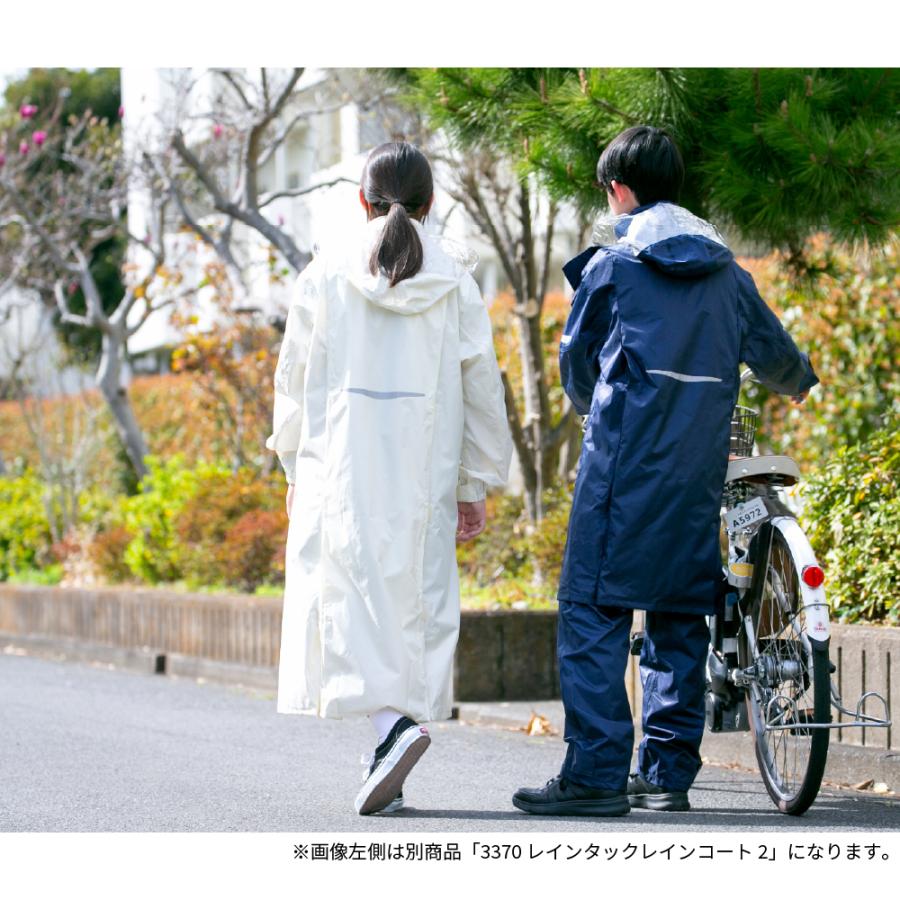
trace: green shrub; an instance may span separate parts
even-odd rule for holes
[[[544,492],[546,514],[539,525],[530,526],[524,513],[522,497],[508,495],[490,495],[487,502],[488,514],[486,529],[477,539],[457,546],[457,555],[466,606],[475,607],[508,606],[521,603],[531,607],[548,605],[556,597],[571,505],[571,491],[569,487],[559,487]]]
[[[545,594],[550,598],[555,599],[560,577],[572,500],[571,489],[565,485],[544,492],[545,512],[540,525],[529,534],[524,534],[519,540],[521,551],[528,558],[532,571],[543,585]]]
[[[226,583],[239,586],[259,583],[259,563],[246,545],[249,537],[239,538],[240,554],[249,553],[253,560],[232,557],[226,547],[230,530],[247,514],[254,511],[272,512],[283,504],[283,479],[276,474],[266,479],[247,467],[234,472],[226,466],[201,462],[187,468],[183,454],[175,454],[164,462],[153,456],[147,458],[149,473],[141,482],[141,493],[123,500],[120,525],[132,535],[123,554],[125,562],[132,575],[151,583],[184,581],[192,589],[215,583]],[[101,566],[108,574],[119,577],[114,559],[116,543],[125,538],[121,530],[103,539],[96,553],[102,560]],[[265,572],[278,575],[277,554],[269,554]],[[277,536],[282,540],[286,526]]]
[[[0,478],[0,580],[8,580],[14,573],[38,567],[50,561],[51,530],[42,499],[44,487],[32,471],[27,471],[17,478]]]
[[[523,501],[521,497],[502,494],[493,494],[487,497],[487,524],[484,532],[475,539],[457,545],[457,560],[461,575],[470,579],[482,586],[492,583],[502,578],[509,578],[520,574],[527,560],[521,553],[515,541],[515,535],[524,528]]]
[[[40,568],[29,567],[12,573],[7,581],[11,584],[34,585],[57,585],[63,577],[63,566],[57,562]]]
[[[178,543],[174,522],[184,506],[196,492],[200,478],[217,468],[203,463],[192,469],[185,466],[183,454],[176,454],[164,461],[152,455],[145,458],[149,471],[140,484],[141,492],[125,500],[123,504],[125,525],[134,536],[125,550],[125,561],[133,575],[151,583],[176,580],[181,577],[181,548]]]
[[[188,583],[198,585],[220,580],[237,585],[247,582],[244,570],[239,564],[236,568],[226,552],[222,553],[230,529],[250,512],[260,510],[270,511],[274,506],[283,505],[281,496],[270,481],[262,480],[258,474],[249,468],[242,468],[235,473],[225,468],[204,467],[199,473],[195,491],[178,514],[175,526],[180,553],[179,568]],[[232,571],[239,573],[232,578]]]
[[[887,621],[894,625],[900,622],[900,496],[898,489],[900,468],[900,425],[895,419],[892,427],[875,432],[866,442],[839,449],[809,482],[804,492],[806,500],[803,515],[814,546],[827,572],[826,590],[833,609],[842,621]]]
[[[777,254],[761,260],[746,261],[764,298],[772,305],[801,349],[808,352],[821,382],[802,406],[793,406],[785,397],[773,395],[757,384],[745,390],[745,403],[762,411],[757,437],[763,449],[791,454],[804,467],[815,467],[838,447],[863,441],[900,415],[900,247],[897,243],[857,255],[821,234],[807,243],[805,277],[791,271]]]
[[[134,536],[124,525],[116,525],[95,535],[87,550],[88,557],[98,573],[110,582],[120,582],[130,580],[132,573],[126,562],[125,557],[127,548]]]
[[[229,528],[218,550],[219,569],[227,583],[247,592],[253,592],[263,583],[272,581],[276,574],[276,559],[285,544],[288,524],[287,513],[283,510],[271,510],[255,509],[247,512]]]

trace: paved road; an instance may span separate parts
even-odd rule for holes
[[[558,769],[564,747],[560,738],[531,737],[509,730],[449,722],[432,726],[433,745],[407,782],[408,809],[391,816],[358,817],[351,809],[361,770],[359,756],[374,741],[368,722],[346,723],[275,714],[272,695],[181,679],[4,654],[0,663],[0,831],[245,831],[249,832],[570,831],[857,831],[900,830],[900,805],[894,800],[826,790],[805,818],[788,818],[776,812],[756,777],[706,765],[691,794],[694,809],[688,813],[635,812],[623,819],[538,818],[519,813],[508,800],[519,784],[540,784]]]

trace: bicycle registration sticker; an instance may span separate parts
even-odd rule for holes
[[[750,501],[738,505],[726,513],[725,519],[728,530],[733,531],[751,526],[766,520],[769,516],[766,506],[762,498],[758,497]]]

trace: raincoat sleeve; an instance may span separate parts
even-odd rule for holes
[[[489,316],[477,285],[472,276],[466,275],[462,283],[459,309],[460,329],[460,346],[464,415],[463,438],[457,490],[457,501],[472,502],[484,499],[487,486],[500,487],[506,483],[512,452],[512,444],[507,420],[503,385],[496,359]]]
[[[760,296],[749,273],[738,267],[738,308],[740,331],[740,360],[750,367],[764,386],[778,393],[789,395],[800,395],[819,382],[806,353],[801,352],[775,315]]]
[[[266,440],[266,447],[277,453],[289,484],[295,483],[296,454],[299,445],[303,412],[303,392],[304,374],[309,353],[318,295],[318,267],[314,259],[300,275],[295,284],[274,376],[273,432]]]
[[[605,253],[580,283],[573,298],[572,307],[560,343],[559,356],[561,382],[578,415],[588,415],[593,394],[600,372],[598,357],[608,335],[612,318],[613,285],[612,281],[613,259]]]

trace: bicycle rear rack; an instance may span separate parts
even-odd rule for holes
[[[865,727],[884,728],[891,727],[892,722],[889,716],[889,709],[885,697],[877,691],[868,691],[862,694],[856,705],[855,711],[851,711],[842,705],[842,700],[832,680],[831,681],[831,706],[842,714],[854,717],[854,721],[843,723],[836,723],[836,727]],[[870,698],[874,698],[881,702],[884,712],[884,717],[880,719],[863,713],[865,702]]]
[[[832,730],[857,727],[864,728],[888,728],[892,725],[885,697],[876,691],[868,691],[863,693],[856,705],[856,710],[851,710],[843,706],[843,702],[835,687],[832,679],[830,685],[832,707],[841,713],[853,717],[853,721],[842,722],[817,723],[804,721],[794,699],[780,694],[770,698],[766,708],[766,723],[763,728],[767,731],[804,731],[816,729],[827,729]],[[884,712],[883,718],[868,715],[863,711],[865,704],[871,697],[881,702]],[[770,719],[784,721],[786,713],[793,721],[786,724],[769,724]]]

